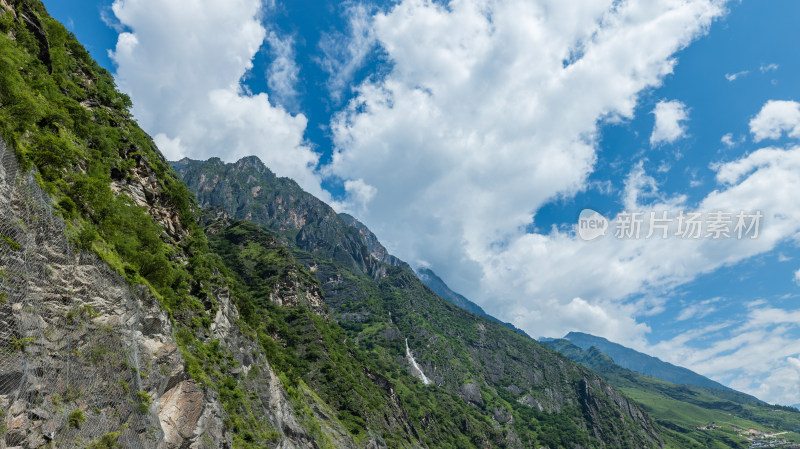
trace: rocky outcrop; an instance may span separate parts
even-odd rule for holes
[[[226,164],[216,157],[205,161],[197,161],[186,158],[171,164],[198,199],[200,206],[221,208],[234,219],[248,220],[265,228],[280,232],[287,241],[308,252],[332,259],[339,263],[377,279],[386,276],[386,264],[408,266],[403,262],[390,255],[370,230],[349,215],[336,213],[330,206],[304,191],[292,179],[276,177],[257,157],[250,156],[233,163]]]
[[[339,216],[347,225],[357,230],[364,244],[372,257],[381,262],[391,266],[409,266],[405,262],[390,254],[386,248],[382,245],[375,234],[365,225],[352,216],[345,213],[340,213]]]
[[[52,60],[49,47],[49,44],[46,33],[39,18],[30,6],[23,3],[19,16],[23,21],[27,29],[32,33],[36,40],[39,48],[38,58],[44,63],[47,68],[49,73],[52,73]]]
[[[14,153],[0,140],[0,343],[0,437],[0,448],[38,448],[51,442],[60,448],[81,448],[105,436],[128,448],[199,449],[232,447],[232,435],[225,422],[227,416],[214,391],[198,384],[186,371],[183,356],[173,336],[173,324],[147,287],[131,285],[93,254],[75,251],[66,235],[65,224],[53,212],[50,198],[38,187],[32,173],[20,173]],[[259,345],[242,334],[238,324],[238,314],[226,287],[214,292],[218,307],[210,335],[231,350],[236,364],[232,372],[255,395],[250,401],[261,409],[257,413],[278,432],[274,444],[283,448],[316,448],[315,439],[322,437],[337,442],[337,447],[358,447],[330,413],[320,412],[315,416],[328,423],[321,435],[312,438]],[[154,217],[165,217],[156,195],[144,195],[133,200],[142,201]],[[125,182],[124,192],[135,192],[137,186],[148,186],[141,191],[158,191],[139,174]],[[178,231],[185,228],[178,224],[171,229]],[[168,238],[181,238],[177,231]]]
[[[2,166],[0,170],[0,225],[5,243],[0,249],[0,296],[4,299],[0,309],[0,330],[0,402],[10,406],[5,420],[8,430],[0,442],[0,447],[38,447],[50,441],[63,448],[81,447],[108,434],[119,432],[115,439],[128,448],[169,448],[188,447],[193,444],[192,434],[205,432],[206,423],[196,419],[184,422],[184,428],[191,427],[188,437],[167,441],[159,419],[161,399],[172,390],[175,378],[189,379],[183,368],[183,360],[172,336],[170,321],[147,288],[130,286],[126,280],[108,268],[97,256],[74,251],[67,237],[64,223],[53,214],[49,197],[40,190],[31,173],[19,173],[15,155],[2,144]],[[196,397],[195,407],[203,411],[219,406],[204,395]],[[221,432],[214,435],[213,447],[225,447],[231,437]]]
[[[173,244],[185,240],[188,234],[186,227],[181,223],[179,213],[168,194],[164,191],[163,186],[144,155],[140,153],[127,150],[120,150],[120,159],[132,164],[132,168],[118,167],[111,171],[112,178],[111,189],[116,194],[123,194],[129,197],[136,206],[144,207],[154,219],[165,231],[170,238]]]

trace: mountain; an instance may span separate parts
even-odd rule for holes
[[[752,435],[745,434],[742,429],[755,429],[766,434],[781,433],[781,437],[800,442],[800,411],[787,407],[769,405],[749,395],[729,389],[719,389],[702,386],[674,384],[621,367],[610,357],[593,346],[585,350],[565,339],[550,339],[544,344],[589,368],[643,408],[667,433],[671,433],[674,441],[682,448],[750,448]],[[786,447],[781,445],[767,445],[761,447]]]
[[[415,271],[421,281],[438,295],[455,305],[465,310],[478,316],[483,317],[516,331],[517,332],[527,336],[527,334],[510,323],[503,322],[496,318],[488,314],[479,306],[462,295],[451,290],[443,280],[431,270],[427,268],[421,268]]]
[[[49,16],[40,1],[0,0],[0,415],[0,447],[15,448],[382,448],[561,447],[570,448],[663,447],[662,433],[644,412],[587,369],[509,329],[455,307],[426,288],[405,264],[390,256],[369,231],[351,217],[340,215],[289,180],[276,177],[254,157],[230,165],[218,161],[176,163],[190,190],[130,115],[131,100],[116,90],[112,75],[97,65],[72,34]]]
[[[215,216],[228,216],[233,221],[246,220],[263,232],[273,236],[319,283],[329,316],[346,334],[346,339],[364,349],[399,396],[399,402],[411,401],[407,409],[412,422],[426,423],[420,433],[433,422],[453,422],[453,413],[463,405],[478,417],[476,422],[492,422],[492,427],[477,431],[488,446],[527,447],[619,447],[627,444],[637,447],[659,447],[663,444],[657,428],[653,426],[648,417],[589,371],[548,350],[535,341],[483,317],[479,317],[449,303],[423,284],[405,263],[390,257],[369,230],[349,216],[337,214],[328,206],[304,192],[293,181],[277,177],[254,158],[247,158],[227,165],[216,158],[201,162],[187,159],[171,163],[201,204]],[[433,401],[422,407],[418,394],[406,395],[408,373],[432,383],[425,391]],[[300,379],[315,388],[323,399],[332,398],[326,383],[315,377],[319,371],[312,366]],[[443,402],[454,409],[440,415],[424,411],[442,409],[435,405],[448,397],[458,397],[457,403]],[[230,248],[249,247],[247,242],[231,242]],[[237,260],[227,251],[221,255],[224,261]],[[443,447],[441,443],[431,439],[430,447]],[[462,440],[458,447],[471,446]]]
[[[276,177],[257,157],[245,157],[234,164],[226,164],[216,157],[202,164],[188,159],[172,163],[174,169],[188,185],[192,186],[200,207],[218,206],[232,217],[251,221],[273,231],[285,242],[289,242],[301,249],[335,261],[355,270],[377,278],[385,275],[385,265],[404,265],[399,260],[390,255],[366,227],[349,215],[338,214],[319,199],[306,193],[292,179]]]
[[[130,117],[130,98],[116,91],[112,75],[97,65],[72,34],[50,16],[39,1],[0,0],[0,325],[0,448],[167,448],[362,447],[378,437],[355,439],[338,417],[305,384],[283,381],[266,352],[275,349],[243,320],[238,304],[246,305],[247,294],[210,248],[193,199],[153,143]],[[384,390],[375,400],[388,405],[392,396]],[[310,298],[318,291],[301,283]]]
[[[725,390],[730,390],[730,388],[685,368],[673,365],[651,356],[609,341],[604,338],[578,332],[571,332],[564,337],[580,348],[587,350],[591,347],[595,347],[609,356],[620,366],[639,373],[677,384],[686,384]]]
[[[672,384],[626,370],[595,348],[585,350],[565,340],[547,343],[573,360],[487,317],[473,314],[441,297],[459,298],[442,281],[439,295],[419,280],[406,263],[389,254],[371,231],[352,216],[340,214],[287,179],[276,176],[258,159],[168,162],[130,115],[131,99],[117,91],[112,76],[95,62],[77,40],[35,0],[0,0],[0,448],[362,448],[665,448],[746,447],[743,438],[729,428],[700,430],[708,421],[764,430],[797,430],[797,410],[767,405],[733,390]]]

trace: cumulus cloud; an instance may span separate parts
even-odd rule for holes
[[[244,91],[239,80],[252,68],[252,59],[269,35],[261,22],[262,2],[258,0],[234,0],[223,2],[208,0],[115,0],[111,8],[122,30],[112,57],[117,67],[116,79],[121,88],[134,99],[133,113],[144,129],[152,134],[167,158],[173,160],[186,156],[199,159],[215,156],[230,161],[249,155],[257,155],[279,175],[292,177],[306,189],[326,200],[330,198],[320,187],[319,177],[315,172],[319,156],[302,140],[307,121],[303,114],[291,115],[279,104],[273,104],[266,94],[252,95]],[[288,93],[294,72],[285,42],[270,34],[271,47],[278,54],[271,68],[270,80],[276,92]]]
[[[653,131],[650,137],[650,145],[656,145],[666,143],[672,143],[684,136],[686,132],[686,127],[684,123],[688,118],[688,112],[685,104],[677,100],[663,101],[658,102],[652,112],[655,116],[655,123]]]
[[[611,119],[631,118],[641,90],[658,85],[677,63],[672,55],[706,31],[712,20],[722,14],[724,2],[711,0],[631,2],[596,1],[560,2],[519,0],[434,2],[423,0],[405,0],[373,18],[376,39],[392,63],[384,77],[368,79],[356,88],[356,96],[332,124],[336,152],[327,173],[362,180],[378,191],[361,217],[392,251],[406,260],[426,260],[454,287],[487,304],[500,270],[516,273],[510,286],[521,287],[508,298],[525,297],[531,260],[517,260],[503,248],[536,248],[536,240],[550,237],[524,235],[524,227],[532,222],[534,214],[545,202],[583,190],[596,161],[598,123]],[[598,304],[588,296],[558,294],[541,298],[571,305],[576,314],[583,308],[578,296],[592,306]],[[524,321],[534,335],[545,335],[534,327],[548,319]],[[617,310],[606,309],[612,317]]]
[[[785,101],[771,100],[766,103],[761,110],[749,123],[750,129],[756,142],[767,139],[779,139],[785,131],[791,137],[796,138],[800,138],[800,103],[793,101]]]

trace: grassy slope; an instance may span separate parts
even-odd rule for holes
[[[615,364],[611,358],[594,348],[585,351],[566,340],[554,340],[546,344],[596,372],[619,390],[642,406],[665,430],[672,440],[672,445],[677,448],[692,447],[707,448],[746,448],[749,444],[733,430],[732,426],[748,429],[753,428],[767,432],[791,431],[781,437],[800,442],[800,434],[792,432],[800,429],[800,412],[787,408],[754,403],[750,396],[719,390],[687,385],[677,385],[628,370]],[[698,426],[706,426],[712,423],[720,426],[720,430],[697,430]]]

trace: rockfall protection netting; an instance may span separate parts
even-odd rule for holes
[[[112,432],[122,448],[163,448],[164,435],[158,417],[158,404],[150,398],[170,388],[171,374],[182,368],[176,348],[169,344],[169,322],[146,289],[131,286],[95,255],[75,250],[66,234],[64,222],[54,214],[51,198],[38,186],[33,174],[20,172],[15,153],[0,139],[0,332],[0,448],[36,448],[50,443],[53,448],[86,448]]]

